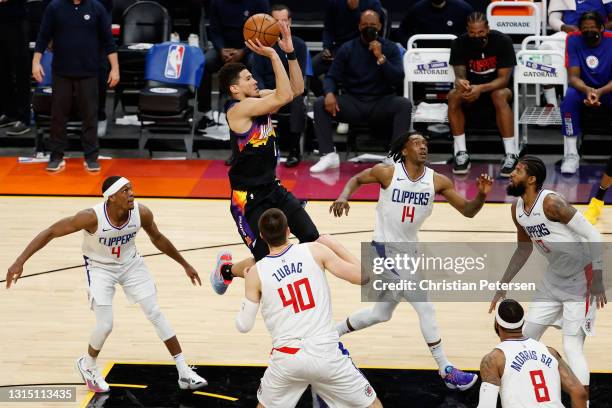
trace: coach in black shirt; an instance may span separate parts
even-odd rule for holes
[[[324,81],[325,97],[319,97],[314,103],[314,117],[315,131],[322,157],[319,162],[310,168],[311,172],[315,173],[339,166],[339,157],[335,152],[332,140],[332,118],[344,123],[371,121],[376,123],[392,121],[394,138],[409,130],[411,117],[411,104],[409,100],[396,95],[396,90],[401,87],[404,75],[399,49],[394,42],[378,37],[381,27],[380,17],[374,10],[366,10],[361,15],[359,26],[360,36],[342,45],[338,51]],[[340,95],[337,94],[339,82],[344,92]]]
[[[32,73],[35,79],[40,82],[45,73],[40,63],[42,55],[47,47],[52,42],[53,57],[52,68],[53,73],[52,84],[53,91],[49,148],[51,155],[47,170],[54,173],[66,167],[63,159],[67,138],[65,129],[72,107],[73,94],[75,95],[83,125],[82,141],[85,159],[85,168],[90,171],[99,171],[97,130],[98,102],[98,76],[101,65],[101,49],[107,57],[111,67],[108,79],[109,86],[113,87],[119,82],[119,70],[115,44],[112,37],[110,16],[97,0],[53,0],[45,10],[36,44],[35,52],[32,64]]]

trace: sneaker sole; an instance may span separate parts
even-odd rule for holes
[[[110,391],[110,387],[108,390],[98,390],[90,385],[89,381],[86,380],[84,375],[79,364],[79,362],[83,358],[76,359],[75,366],[81,377],[84,383],[87,387],[89,391],[96,393],[105,393]]]
[[[64,165],[56,169],[48,169],[47,167],[46,172],[54,174],[59,173],[65,170],[66,166]]]
[[[12,126],[16,123],[18,122],[16,120],[15,122],[11,122],[4,124],[0,124],[0,128],[3,128]]]
[[[323,170],[314,170],[310,169],[310,172],[313,173],[322,173],[329,170],[338,168],[340,167],[339,163],[338,165],[334,165],[326,168]]]
[[[500,177],[509,178],[511,174],[512,173],[501,173],[500,171]]]
[[[457,170],[453,169],[453,174],[464,175],[462,174],[467,174],[471,168],[471,164],[472,163],[468,164],[467,168],[462,170]]]
[[[446,383],[447,388],[454,390],[465,391],[469,389],[476,383],[478,379],[478,375],[475,374],[471,382],[465,385],[461,386],[457,386],[452,384]]]
[[[199,385],[196,387],[190,387],[189,384],[185,384],[179,380],[178,382],[180,390],[197,390],[207,386],[208,384],[206,381],[200,385]]]
[[[216,263],[215,269],[212,270],[210,274],[210,281],[212,288],[213,286],[213,291],[219,295],[223,295],[227,289],[229,285],[225,285],[225,289],[222,293],[218,293],[215,289],[215,283],[216,279],[215,276],[217,272],[217,271],[220,267],[221,257],[224,255],[230,255],[231,258],[231,253],[227,252],[220,252],[217,256],[217,265]],[[227,263],[232,261],[224,261],[224,263]],[[223,279],[222,276],[221,279]]]
[[[31,129],[29,128],[26,129],[22,131],[18,132],[7,131],[6,134],[10,136],[16,136],[25,134],[31,132]]]

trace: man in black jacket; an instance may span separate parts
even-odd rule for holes
[[[99,51],[103,49],[111,66],[108,78],[109,87],[113,87],[119,82],[119,69],[115,44],[112,37],[110,16],[98,0],[53,0],[45,10],[37,40],[32,65],[32,74],[37,81],[41,82],[45,73],[41,64],[42,54],[52,40],[53,56],[52,64],[53,76],[52,81],[53,95],[51,112],[52,116],[49,145],[51,156],[47,168],[48,172],[57,172],[65,169],[64,152],[67,142],[66,127],[72,107],[73,94],[75,96],[83,124],[82,140],[85,159],[84,166],[89,171],[96,172],[100,170],[98,159],[99,146],[97,137],[98,107],[98,76],[101,64]]]

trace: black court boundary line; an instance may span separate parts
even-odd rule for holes
[[[513,234],[517,231],[505,231],[483,230],[454,230],[432,229],[423,229],[418,232],[438,232],[461,233],[482,233]],[[234,243],[222,244],[178,250],[179,253],[227,247],[244,245],[243,241]],[[66,267],[21,276],[20,279],[69,270],[83,267],[84,263],[79,265]],[[328,235],[347,235],[373,232],[373,228],[372,229],[364,230],[331,233]],[[156,253],[141,255],[142,258],[164,255],[161,251]],[[7,279],[1,279],[0,283],[5,283]],[[603,235],[612,235],[612,233],[600,233]]]

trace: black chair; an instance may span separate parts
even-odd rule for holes
[[[391,19],[388,12],[386,8],[382,7],[381,8],[382,15],[380,16],[382,20],[382,30],[381,37],[387,39],[388,39],[391,32],[391,26],[392,24]]]
[[[171,24],[171,19],[166,9],[158,3],[151,1],[138,1],[125,9],[121,22],[120,45],[118,53],[121,80],[115,90],[113,105],[113,115],[120,101],[125,112],[127,106],[138,107],[138,94],[145,84],[144,74],[147,49],[133,49],[135,44],[143,43],[156,44],[170,40]]]
[[[139,0],[114,0],[113,5],[111,16],[111,20],[113,24],[121,24],[125,10]]]

